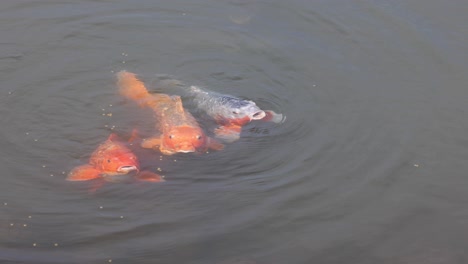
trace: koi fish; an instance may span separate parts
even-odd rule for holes
[[[147,171],[140,171],[139,162],[135,154],[123,143],[119,140],[117,134],[111,133],[107,140],[98,146],[91,156],[88,164],[78,166],[71,170],[66,179],[69,181],[85,181],[98,178],[102,178],[108,181],[112,181],[112,177],[114,177],[128,174],[132,172],[136,172],[135,178],[142,181],[161,182],[165,180],[160,175]]]
[[[128,99],[135,101],[142,107],[148,107],[152,109],[158,121],[156,127],[159,135],[144,140],[141,145],[144,148],[151,148],[155,149],[159,148],[160,152],[166,155],[171,155],[177,153],[204,152],[209,149],[220,150],[225,146],[216,140],[205,135],[205,134],[195,119],[189,112],[184,109],[180,96],[172,96],[162,93],[150,94],[142,81],[137,78],[135,74],[125,71],[120,71],[117,75],[117,82],[121,95]]]
[[[282,114],[278,114],[271,110],[263,110],[258,107],[254,101],[242,99],[231,95],[223,94],[193,86],[188,87],[183,83],[177,80],[172,80],[170,79],[165,81],[166,85],[184,87],[185,89],[192,98],[198,109],[202,110],[208,115],[214,119],[219,126],[214,130],[217,137],[229,142],[239,139],[242,127],[254,120],[269,121],[279,123],[283,121],[284,119]]]
[[[231,95],[223,94],[193,86],[188,89],[189,94],[193,96],[193,100],[197,107],[213,118],[219,126],[215,130],[215,134],[226,141],[231,142],[239,139],[242,127],[254,120],[271,121],[278,123],[283,120],[283,114],[278,114],[271,110],[263,110],[258,107],[254,101],[242,99]]]

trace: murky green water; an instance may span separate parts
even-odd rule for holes
[[[2,124],[0,141],[2,170],[0,181],[0,263],[192,263],[196,264],[285,263],[379,263],[416,264],[466,263],[468,256],[465,249],[468,233],[467,185],[468,157],[468,33],[467,20],[468,2],[424,0],[398,1],[363,0],[315,1],[206,0],[188,1],[18,1],[9,0],[0,2],[0,108]],[[155,122],[150,111],[141,109],[118,96],[114,73],[123,69],[138,73],[152,91],[157,91],[158,76],[166,74],[193,85],[254,100],[264,109],[272,109],[287,116],[283,124],[254,122],[245,127],[240,140],[226,146],[224,150],[203,155],[181,154],[167,157],[148,150],[137,150],[144,168],[155,171],[159,168],[166,177],[166,183],[107,183],[95,192],[89,192],[94,182],[69,182],[64,180],[69,170],[86,162],[91,152],[113,132],[128,136],[134,127],[149,134]],[[203,126],[207,122],[197,115]]]

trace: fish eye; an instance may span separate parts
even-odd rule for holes
[[[202,136],[201,135],[197,135],[196,139],[197,138],[199,140],[203,139],[202,138]]]
[[[232,113],[236,115],[239,114],[239,111],[232,111]]]
[[[169,135],[169,139],[172,139],[174,136],[173,135]]]
[[[112,161],[109,159],[106,161],[109,163]]]

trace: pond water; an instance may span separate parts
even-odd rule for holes
[[[0,6],[0,109],[2,121],[0,161],[3,165],[0,181],[0,263],[189,263],[193,264],[354,263],[467,263],[466,247],[468,238],[468,118],[468,5],[468,1],[402,0],[265,1],[261,0],[129,1],[86,0],[64,1],[3,0]],[[123,99],[117,92],[115,72],[127,70],[138,74],[152,92],[172,92],[157,85],[161,75],[168,75],[189,84],[253,100],[263,109],[271,109],[288,117],[281,123],[253,122],[243,128],[240,140],[226,145],[225,149],[201,155],[187,154],[163,156],[157,151],[137,149],[143,168],[165,174],[165,183],[108,182],[92,193],[94,182],[71,182],[64,180],[71,169],[87,162],[91,152],[113,132],[126,137],[135,127],[146,136],[154,131],[155,120],[151,112]],[[187,103],[188,108],[206,129],[210,123]]]

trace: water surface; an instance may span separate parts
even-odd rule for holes
[[[459,0],[445,2],[432,0],[390,1],[371,0],[299,1],[224,0],[170,1],[9,1],[0,3],[0,61],[1,161],[3,168],[0,183],[0,257],[1,263],[258,263],[466,263],[468,257],[464,247],[468,238],[467,177],[468,51],[467,2]],[[240,140],[226,146],[225,150],[201,155],[183,154],[164,156],[150,150],[137,150],[144,168],[154,171],[160,168],[168,181],[162,184],[130,183],[109,183],[91,194],[92,182],[66,182],[66,173],[74,167],[86,163],[92,151],[113,132],[125,137],[136,127],[145,135],[153,133],[155,120],[150,112],[122,99],[117,92],[114,73],[123,69],[137,73],[153,92],[171,90],[156,85],[162,73],[185,82],[256,101],[260,107],[282,113],[288,117],[282,124],[254,122],[245,127]],[[209,121],[196,114],[203,127],[209,128]]]

